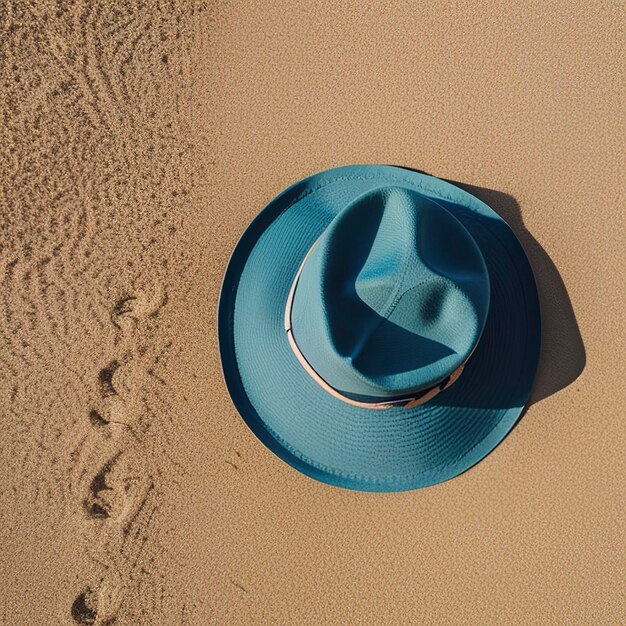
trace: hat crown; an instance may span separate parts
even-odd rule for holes
[[[416,191],[387,185],[365,193],[341,210],[322,235],[304,263],[294,295],[291,320],[294,337],[305,359],[327,383],[342,393],[355,399],[383,400],[428,389],[448,376],[468,358],[479,339],[485,323],[489,306],[489,278],[480,250],[464,226],[441,205]]]

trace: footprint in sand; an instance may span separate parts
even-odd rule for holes
[[[87,494],[83,501],[83,507],[88,520],[101,524],[99,534],[91,540],[92,547],[100,560],[101,555],[117,549],[118,542],[129,536],[135,522],[139,517],[149,501],[150,495],[155,486],[153,478],[142,474],[145,460],[128,450],[121,448],[106,461],[87,487]],[[71,609],[71,614],[75,622],[80,625],[95,624],[113,624],[122,599],[124,588],[123,580],[115,571],[115,563],[109,563],[106,579],[102,578],[99,585],[85,587],[74,600]]]
[[[103,398],[117,395],[117,392],[113,383],[113,378],[115,373],[120,366],[119,361],[113,360],[108,365],[101,369],[98,376],[100,385],[100,391]]]
[[[120,580],[114,587],[103,581],[99,587],[94,588],[90,586],[85,587],[77,596],[71,606],[71,615],[75,622],[81,626],[87,626],[95,624],[100,624],[103,626],[108,626],[115,623],[115,617],[121,602],[121,596],[122,586]]]
[[[155,485],[153,478],[145,469],[145,460],[137,447],[139,440],[133,426],[139,417],[136,413],[141,404],[136,397],[136,390],[142,386],[140,369],[127,366],[133,359],[131,348],[120,358],[113,359],[98,372],[98,382],[102,407],[90,409],[88,413],[89,424],[99,433],[97,447],[105,445],[108,450],[105,457],[100,449],[100,469],[87,484],[83,483],[82,507],[88,519],[103,525],[99,532],[100,541],[109,542],[116,536],[127,536],[146,504]],[[112,623],[120,603],[123,586],[120,581],[112,580],[110,571],[97,587],[87,586],[76,597],[71,608],[72,619],[80,625]],[[119,332],[117,342],[133,333],[140,321],[156,316],[168,300],[164,290],[159,290],[149,297],[143,292],[123,297],[115,304],[111,316],[112,321]]]
[[[120,449],[104,464],[88,486],[86,495],[83,500],[83,507],[88,517],[95,520],[106,520],[126,532],[144,505],[153,487],[152,477],[136,472],[142,469],[133,467],[133,459],[138,466],[140,460],[136,458],[132,459]]]
[[[166,304],[168,300],[167,293],[161,288],[157,288],[150,296],[145,292],[140,290],[133,294],[124,296],[118,300],[113,308],[111,316],[114,325],[120,330],[129,330],[141,320],[156,317],[160,311]]]
[[[136,357],[130,350],[124,352],[123,356],[112,360],[98,372],[99,389],[101,398],[105,401],[105,405],[113,412],[118,412],[122,404],[133,406],[138,398],[137,389],[142,387],[150,374],[142,367],[134,364]]]
[[[71,609],[71,615],[76,623],[85,626],[95,624],[96,620],[98,616],[97,611],[97,595],[90,587],[86,587],[76,598],[73,603]]]
[[[110,517],[115,505],[116,495],[111,493],[114,487],[107,483],[107,479],[121,452],[118,452],[114,457],[105,463],[105,464],[92,480],[89,486],[87,495],[83,501],[83,505],[86,512],[89,517],[99,519],[105,519]]]

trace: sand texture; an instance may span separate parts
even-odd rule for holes
[[[626,570],[625,300],[626,11],[622,2],[285,2],[4,2],[0,8],[0,483],[0,620],[7,624],[625,624],[624,578]],[[399,494],[365,494],[333,488],[302,476],[268,452],[238,417],[222,381],[216,340],[216,309],[222,275],[237,237],[261,208],[287,185],[318,170],[350,163],[389,163],[417,168],[465,185],[509,220],[527,251],[539,282],[544,332],[540,369],[529,408],[514,430],[488,458],[455,480],[424,490]]]

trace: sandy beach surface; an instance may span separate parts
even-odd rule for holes
[[[229,2],[5,2],[0,9],[0,440],[0,620],[9,625],[98,624],[625,624],[626,523],[625,316],[625,10],[623,2],[272,2]],[[544,333],[540,367],[530,406],[514,430],[490,456],[460,477],[426,490],[396,494],[368,494],[341,490],[313,481],[280,462],[252,435],[232,406],[221,375],[216,338],[216,305],[223,273],[235,242],[256,213],[288,184],[319,170],[350,163],[388,163],[416,168],[465,185],[508,219],[527,251],[539,283]]]

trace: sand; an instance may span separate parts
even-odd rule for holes
[[[6,624],[613,624],[626,622],[623,581],[626,565],[624,384],[625,140],[624,4],[580,1],[542,3],[308,2],[126,3],[88,2],[66,7],[50,2],[8,2],[0,10],[0,281],[0,573],[0,617]],[[466,185],[509,220],[530,256],[542,297],[544,332],[541,364],[529,408],[509,437],[481,463],[455,480],[421,491],[396,494],[365,494],[328,487],[294,471],[267,451],[236,414],[221,377],[216,337],[216,303],[229,254],[242,231],[263,205],[290,183],[318,170],[350,163],[392,163],[417,168]]]

